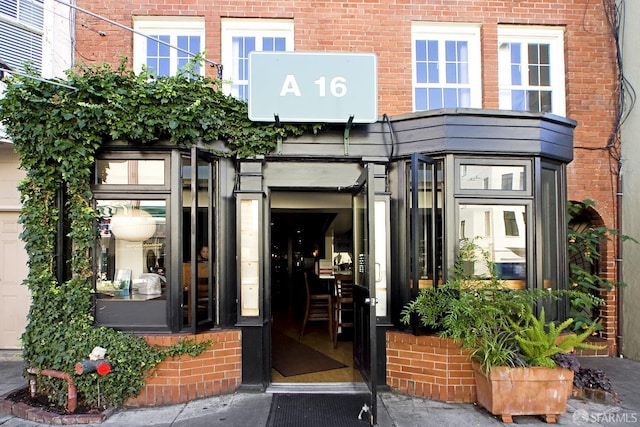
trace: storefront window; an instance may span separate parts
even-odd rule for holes
[[[121,200],[110,199],[108,200],[96,200],[97,210],[100,216],[99,238],[97,247],[96,286],[97,307],[96,319],[101,325],[118,326],[145,326],[153,328],[166,328],[167,261],[167,238],[166,201],[162,199],[148,200],[126,199]]]
[[[519,166],[480,165],[467,164],[462,164],[459,169],[460,175],[460,189],[487,190],[501,190],[510,191],[514,190],[519,191],[525,190],[525,166]]]
[[[411,282],[413,290],[417,290],[413,283],[418,283],[418,288],[428,288],[442,284],[442,216],[444,183],[443,179],[442,162],[414,154],[408,179],[409,186],[408,191],[411,203],[410,217],[411,231]]]
[[[527,207],[523,205],[460,204],[458,209],[459,235],[461,239],[474,240],[489,257],[489,261],[496,267],[494,272],[509,288],[520,289],[526,288],[527,283],[527,243],[526,239]],[[489,276],[488,264],[479,258],[467,267],[467,273],[479,276]]]
[[[145,185],[165,185],[165,160],[121,160],[109,159],[107,160],[97,160],[97,184],[128,185],[134,184]]]

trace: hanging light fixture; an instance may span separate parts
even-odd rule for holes
[[[118,239],[134,242],[139,242],[144,241],[152,237],[156,231],[156,224],[151,214],[139,208],[125,208],[121,211],[118,211],[115,215],[111,217],[110,226],[113,235]]]

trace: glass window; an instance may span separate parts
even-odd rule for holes
[[[182,159],[183,163],[183,182],[182,253],[183,327],[190,327],[212,323],[215,319],[215,312],[214,308],[215,294],[214,280],[212,268],[214,264],[215,254],[215,246],[210,239],[211,233],[210,225],[212,221],[211,202],[211,190],[212,168],[211,164],[201,159],[197,160],[196,176],[195,182],[191,180],[194,161],[188,156],[184,155]],[[196,204],[195,217],[192,216],[194,203]]]
[[[414,111],[428,110],[445,108],[468,107],[481,108],[480,43],[479,25],[448,25],[413,22],[412,27],[413,84],[414,90]]]
[[[200,17],[134,17],[134,29],[147,35],[147,37],[134,33],[134,46],[133,55],[134,69],[139,73],[145,65],[156,76],[167,76],[174,75],[185,66],[193,55],[204,52],[204,19]],[[195,72],[204,74],[204,69],[197,64]]]
[[[222,19],[222,62],[224,66],[224,79],[233,83],[224,85],[225,92],[239,99],[247,100],[248,96],[248,74],[249,66],[248,61],[249,53],[253,51],[293,51],[293,21],[285,20],[255,19]]]
[[[459,163],[459,174],[460,190],[467,190],[526,191],[525,174],[527,168],[523,165],[507,165],[485,164],[471,164]]]
[[[506,285],[513,288],[522,288],[526,287],[527,245],[525,233],[520,233],[519,230],[526,230],[526,219],[527,207],[523,205],[460,204],[458,210],[458,217],[460,236],[469,239],[477,239],[477,243],[483,251],[489,254],[489,261],[494,264],[497,277],[505,281]],[[477,262],[470,266],[470,274],[481,276],[489,276],[488,265],[479,258]]]
[[[499,89],[500,108],[519,111],[542,112],[549,112],[560,115],[565,116],[564,59],[563,30],[557,27],[507,26],[498,26]]]
[[[121,160],[109,159],[107,160],[97,160],[97,184],[103,184],[126,185],[132,184],[147,185],[165,185],[165,160]]]
[[[0,40],[0,59],[12,68],[21,69],[27,62],[34,70],[42,71],[43,47],[43,2],[39,0],[3,0],[0,4]]]
[[[414,154],[412,158],[411,167],[408,171],[408,195],[411,202],[410,217],[410,222],[411,264],[410,268],[412,288],[424,288],[436,286],[441,283],[442,275],[442,246],[443,218],[442,214],[443,202],[443,197],[442,193],[444,189],[442,161],[435,161],[426,157]],[[419,286],[412,286],[417,282]]]

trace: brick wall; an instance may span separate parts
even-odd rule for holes
[[[387,383],[393,390],[404,394],[448,402],[461,402],[470,403],[476,401],[476,385],[468,351],[462,349],[450,339],[433,336],[415,336],[405,332],[388,331],[386,336],[387,354],[387,364],[386,379]]]
[[[198,343],[211,339],[215,343],[208,347],[205,352],[195,358],[187,355],[166,359],[149,373],[144,387],[139,396],[128,400],[125,405],[129,407],[166,405],[186,402],[196,399],[234,392],[239,386],[241,382],[241,330],[223,330],[195,335],[150,335],[144,337],[150,345],[167,346],[177,343],[179,339],[195,338]]]
[[[574,133],[575,159],[568,167],[568,192],[570,200],[581,201],[588,198],[596,201],[596,209],[607,227],[616,228],[616,178],[612,175],[618,167],[606,149],[614,132],[617,102],[617,75],[614,42],[604,9],[605,2],[582,0],[525,0],[516,2],[487,0],[434,0],[428,1],[406,0],[319,1],[311,2],[289,1],[233,0],[208,1],[202,0],[123,0],[116,2],[108,0],[78,0],[76,5],[125,25],[132,26],[132,15],[172,15],[205,17],[207,59],[220,61],[220,20],[224,17],[276,18],[293,19],[295,27],[295,50],[303,51],[374,52],[378,58],[378,111],[390,115],[410,112],[412,108],[411,38],[410,31],[412,21],[481,23],[482,75],[483,108],[494,109],[498,107],[498,88],[497,25],[504,24],[563,26],[565,31],[566,116],[578,122]],[[87,14],[77,13],[76,61],[86,63],[119,62],[122,55],[131,58],[132,34]],[[605,295],[608,305],[603,314],[604,333],[613,343],[616,333],[616,295],[614,291]],[[606,278],[616,282],[614,242],[610,242],[602,262]],[[212,77],[217,70],[207,67]]]

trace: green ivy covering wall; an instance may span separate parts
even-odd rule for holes
[[[80,399],[87,403],[97,401],[98,380],[101,400],[108,405],[119,405],[128,397],[137,395],[143,386],[146,373],[169,354],[196,354],[206,348],[206,343],[182,342],[177,349],[150,348],[143,339],[111,329],[94,326],[92,314],[92,265],[90,256],[96,234],[95,224],[97,216],[92,204],[90,177],[96,151],[107,141],[121,140],[131,144],[149,144],[161,139],[188,147],[196,143],[223,142],[227,150],[219,155],[244,157],[273,152],[277,138],[300,134],[313,127],[250,122],[246,104],[222,93],[219,81],[201,76],[187,70],[178,76],[155,78],[145,72],[137,75],[124,67],[125,60],[115,71],[111,66],[79,67],[68,72],[61,86],[37,79],[14,77],[4,78],[7,87],[0,105],[0,119],[13,142],[27,176],[19,185],[23,208],[19,219],[23,229],[21,236],[27,251],[29,272],[25,283],[30,289],[32,298],[27,327],[22,337],[23,356],[28,366],[72,373],[75,363],[87,356],[95,346],[104,347],[113,366],[112,373],[103,377],[92,374],[75,377]],[[63,284],[56,280],[56,243],[59,221],[64,212],[69,231],[68,239],[72,242],[71,256],[68,262],[72,278]],[[66,384],[60,380],[38,377],[39,385],[60,406],[66,401]],[[66,207],[58,206],[58,193],[65,191]]]

